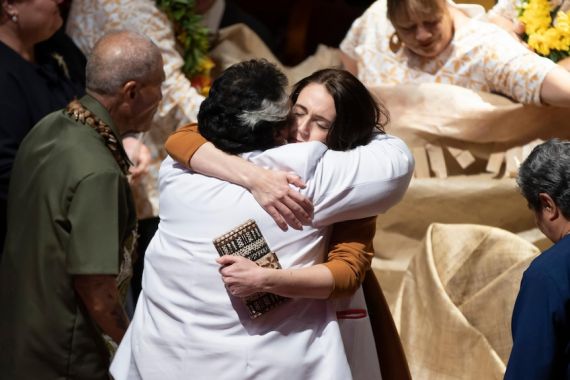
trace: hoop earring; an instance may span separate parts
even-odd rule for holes
[[[390,36],[389,41],[389,46],[390,50],[394,53],[397,53],[400,49],[402,45],[402,42],[399,37],[396,31]]]

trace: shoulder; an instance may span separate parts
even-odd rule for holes
[[[375,1],[369,8],[368,7],[359,19],[367,19],[379,21],[379,20],[387,18],[387,2],[384,0]]]
[[[62,68],[61,70],[62,78],[69,79],[73,84],[77,84],[83,88],[85,85],[85,75],[86,57],[65,31],[61,28],[49,39],[37,45],[37,50],[43,55],[45,60],[55,60],[57,65]]]
[[[344,47],[347,48],[350,43],[356,43],[354,42],[364,43],[364,41],[372,42],[386,37],[392,34],[394,30],[390,22],[387,17],[386,2],[381,0],[375,2],[358,18],[354,21],[340,45],[341,49]]]
[[[109,149],[100,135],[93,128],[73,120],[66,115],[64,110],[59,110],[49,114],[39,121],[26,137],[22,146],[31,153],[40,155],[47,154],[54,160],[62,160],[63,166],[88,172],[108,171],[122,173]]]
[[[1,93],[7,93],[16,89],[19,91],[22,83],[28,76],[35,73],[31,69],[31,64],[20,57],[12,50],[0,42],[0,81],[2,84],[0,88]]]
[[[534,54],[525,47],[504,29],[492,23],[478,19],[469,18],[469,20],[456,30],[456,34],[453,41],[456,46],[469,49],[477,47],[487,50],[501,51],[507,48],[509,52],[513,52],[519,54]]]
[[[562,268],[566,268],[567,263],[570,259],[570,237],[566,237],[558,242],[535,258],[527,270],[530,274],[549,273]]]
[[[260,166],[273,169],[292,171],[296,173],[304,179],[310,178],[314,173],[319,161],[328,150],[327,146],[319,142],[300,143],[288,144],[261,152],[253,152],[242,155],[245,158]]]
[[[411,152],[405,142],[399,138],[388,134],[377,134],[368,145],[361,146],[349,151],[336,151],[328,150],[321,161],[321,165],[333,165],[339,169],[348,165],[350,167],[357,165],[360,170],[367,170],[374,173],[373,178],[391,178],[403,176],[408,177],[413,170],[414,166],[414,160]]]
[[[570,291],[570,236],[566,238],[554,245],[534,259],[529,267],[525,272],[523,277],[523,281],[541,284],[548,284],[555,285],[562,294]]]

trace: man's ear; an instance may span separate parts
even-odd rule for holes
[[[560,215],[560,211],[558,207],[554,201],[551,196],[546,193],[540,193],[538,195],[542,211],[544,216],[550,221],[556,220]]]
[[[127,102],[131,102],[132,101],[136,98],[138,90],[138,85],[136,81],[129,81],[124,84],[122,88],[123,100]]]

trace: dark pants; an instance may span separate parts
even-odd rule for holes
[[[4,250],[4,246],[7,229],[7,201],[3,199],[0,199],[0,261],[1,263],[2,255]]]
[[[138,225],[138,230],[139,238],[137,244],[137,259],[133,265],[133,276],[131,280],[131,294],[134,306],[135,306],[142,288],[142,275],[144,267],[144,255],[148,245],[153,237],[158,227],[159,217],[139,220]]]

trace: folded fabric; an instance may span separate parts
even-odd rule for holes
[[[524,105],[514,102],[503,96],[484,92],[479,92],[453,85],[437,83],[421,83],[374,87],[370,90],[385,104],[390,112],[391,122],[386,131],[401,138],[413,148],[422,148],[427,150],[427,164],[432,173],[427,173],[424,177],[442,170],[435,147],[443,147],[442,155],[448,170],[444,176],[455,174],[468,174],[484,171],[486,166],[464,170],[478,159],[489,160],[492,154],[503,153],[517,147],[521,147],[538,139],[543,140],[554,137],[570,139],[570,128],[565,128],[570,117],[570,109],[545,106]],[[521,162],[525,153],[521,151],[515,159]],[[491,171],[498,172],[502,161],[494,164],[497,169]],[[421,165],[417,165],[417,169],[421,169]],[[457,162],[450,165],[451,161]]]
[[[331,48],[324,45],[319,45],[316,52],[297,65],[295,66],[283,66],[257,34],[244,24],[236,24],[227,27],[220,30],[214,45],[210,51],[211,58],[216,62],[216,66],[214,70],[214,75],[219,73],[231,65],[244,60],[259,58],[264,58],[278,66],[288,78],[289,84],[293,84],[317,70],[329,67],[340,67],[341,63],[338,49]]]
[[[513,234],[497,228],[485,226],[461,224],[454,225],[432,224],[427,230],[423,250],[415,256],[405,274],[395,316],[413,378],[442,380],[449,379],[502,379],[512,344],[510,330],[510,320],[515,299],[519,289],[522,274],[531,261],[539,252],[535,246]]]

